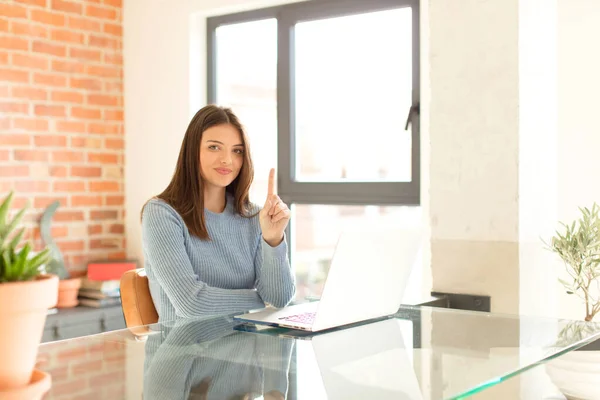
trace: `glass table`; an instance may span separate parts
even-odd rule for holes
[[[458,399],[479,395],[507,380],[518,382],[518,375],[557,357],[600,339],[600,324],[508,315],[422,306],[403,306],[396,314],[390,317],[315,334],[264,326],[240,325],[228,315],[179,320],[40,345],[38,368],[51,374],[52,386],[45,399],[190,399],[417,399],[421,400]]]

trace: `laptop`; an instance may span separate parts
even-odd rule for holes
[[[234,316],[234,320],[315,332],[395,314],[400,307],[409,277],[421,245],[421,231],[417,229],[406,229],[388,228],[381,229],[346,231],[342,233],[338,241],[330,267],[329,273],[319,301],[289,306],[281,309],[269,308],[260,311]]]

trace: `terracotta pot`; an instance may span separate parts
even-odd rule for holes
[[[51,377],[49,374],[36,369],[32,372],[30,383],[27,385],[19,388],[4,390],[0,389],[0,399],[5,400],[40,400],[43,396],[51,387]]]
[[[39,346],[42,336],[48,309],[56,306],[58,291],[58,277],[54,275],[39,275],[36,280],[21,282],[0,283],[0,391],[22,388],[30,384]]]
[[[81,278],[72,278],[59,281],[58,294],[57,308],[69,308],[74,307],[78,305],[78,292],[81,285]]]

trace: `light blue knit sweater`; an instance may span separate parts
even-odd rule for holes
[[[264,307],[266,302],[279,308],[288,304],[295,294],[295,281],[287,254],[287,244],[285,240],[276,247],[272,247],[263,240],[258,217],[245,218],[235,213],[232,197],[228,195],[226,207],[222,213],[214,213],[205,209],[205,218],[211,241],[204,241],[190,234],[182,218],[171,206],[159,199],[152,199],[145,205],[142,217],[142,234],[145,269],[149,280],[150,291],[161,322],[173,320],[177,317],[191,318],[204,315],[224,315]]]

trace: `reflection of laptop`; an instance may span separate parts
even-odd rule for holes
[[[423,396],[411,360],[412,351],[411,341],[413,330],[412,321],[392,318],[381,321],[314,336],[308,341],[296,341],[296,385],[298,392],[298,398],[326,398],[330,400],[369,399],[423,400]],[[319,387],[318,381],[323,382],[323,387]]]
[[[352,231],[344,232],[339,239],[320,301],[286,307],[282,309],[269,309],[237,316],[233,318],[240,321],[305,330],[314,332],[393,314],[399,309],[413,264],[421,243],[421,230],[403,229],[380,229],[375,231]]]

